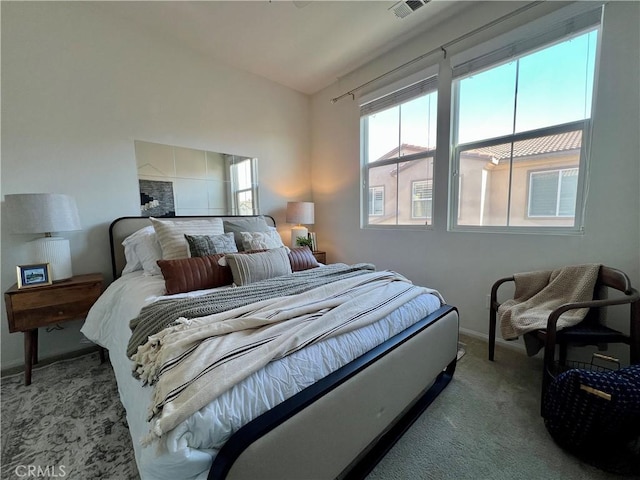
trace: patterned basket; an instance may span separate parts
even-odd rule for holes
[[[611,472],[640,474],[640,364],[616,370],[596,365],[592,362],[577,368],[571,368],[560,374],[551,382],[543,400],[542,410],[546,428],[559,445],[589,463]]]

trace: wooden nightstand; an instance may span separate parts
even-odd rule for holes
[[[24,332],[25,366],[25,385],[30,385],[31,379],[32,366],[38,362],[38,328],[85,317],[90,309],[102,292],[103,286],[103,277],[101,273],[74,276],[70,279],[58,282],[51,285],[19,289],[16,284],[4,293],[5,301],[10,332]],[[101,361],[104,361],[104,351],[100,349]]]
[[[322,251],[314,251],[312,252],[317,261],[320,263],[326,264],[326,252]]]

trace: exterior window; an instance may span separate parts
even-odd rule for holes
[[[375,187],[369,187],[369,216],[379,216],[384,215],[384,186],[377,186]]]
[[[430,217],[432,208],[431,209],[432,201],[432,180],[421,180],[412,182],[412,218],[421,219],[426,219]]]
[[[465,69],[454,67],[453,98],[453,189],[450,193],[454,210],[449,214],[453,228],[507,230],[523,227],[559,227],[578,231],[582,226],[580,201],[585,172],[585,137],[589,133],[598,29],[591,27],[568,39],[564,38],[496,64],[469,63]],[[460,180],[463,175],[465,179],[464,186]]]
[[[363,176],[365,191],[369,193],[363,197],[366,205],[363,225],[424,225],[427,218],[431,218],[431,188],[433,176],[433,160],[436,148],[437,78],[431,77],[420,82],[361,107],[361,128],[363,152]],[[417,186],[421,183],[428,184],[429,188]],[[379,197],[377,193],[380,188],[383,192]]]
[[[538,172],[532,172],[530,176],[528,214],[531,217],[573,217],[575,214],[575,200],[578,184],[578,168],[566,169]]]

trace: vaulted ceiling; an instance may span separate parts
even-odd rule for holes
[[[418,34],[425,31],[464,8],[468,2],[456,2],[448,0],[432,0],[400,19],[394,12],[400,2],[379,0],[369,1],[273,1],[180,1],[94,2],[95,6],[105,12],[128,19],[143,28],[148,29],[200,52],[214,60],[266,78],[306,94],[312,94],[326,87],[341,77]],[[409,3],[415,5],[422,2],[403,2],[403,9]]]

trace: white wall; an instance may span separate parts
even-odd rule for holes
[[[262,213],[274,215],[285,239],[289,230],[283,219],[287,199],[310,199],[309,133],[309,97],[276,84],[222,65],[160,37],[100,12],[99,6],[88,2],[2,2],[2,151],[2,195],[12,193],[53,192],[74,195],[78,204],[83,230],[63,235],[71,240],[74,273],[103,272],[110,281],[110,263],[108,249],[108,225],[118,216],[139,215],[138,180],[133,139],[255,157],[259,159],[260,201]],[[24,243],[32,237],[10,234],[2,229],[1,285],[3,292],[16,282],[15,265],[26,263]],[[63,331],[40,332],[40,358],[81,348],[80,321],[65,323]],[[1,339],[3,369],[23,363],[22,333],[9,334],[3,305]]]
[[[312,103],[312,183],[316,212],[316,230],[320,248],[326,250],[331,261],[357,262],[372,261],[381,269],[393,269],[403,273],[416,283],[438,288],[449,303],[460,308],[462,328],[485,335],[488,330],[488,312],[484,304],[495,279],[517,272],[551,268],[574,263],[597,262],[620,268],[627,272],[636,286],[640,286],[640,190],[638,180],[640,172],[640,103],[639,98],[640,4],[636,2],[610,2],[606,8],[593,135],[590,183],[586,208],[586,232],[580,236],[561,236],[446,232],[446,190],[435,185],[436,226],[429,230],[415,231],[360,229],[359,105],[349,97],[331,105],[330,99],[490,21],[515,7],[513,2],[484,2],[482,6],[472,6],[462,15],[407,43],[313,96]],[[547,2],[519,18],[532,18],[561,4]],[[624,329],[621,319],[617,311],[612,322]]]

